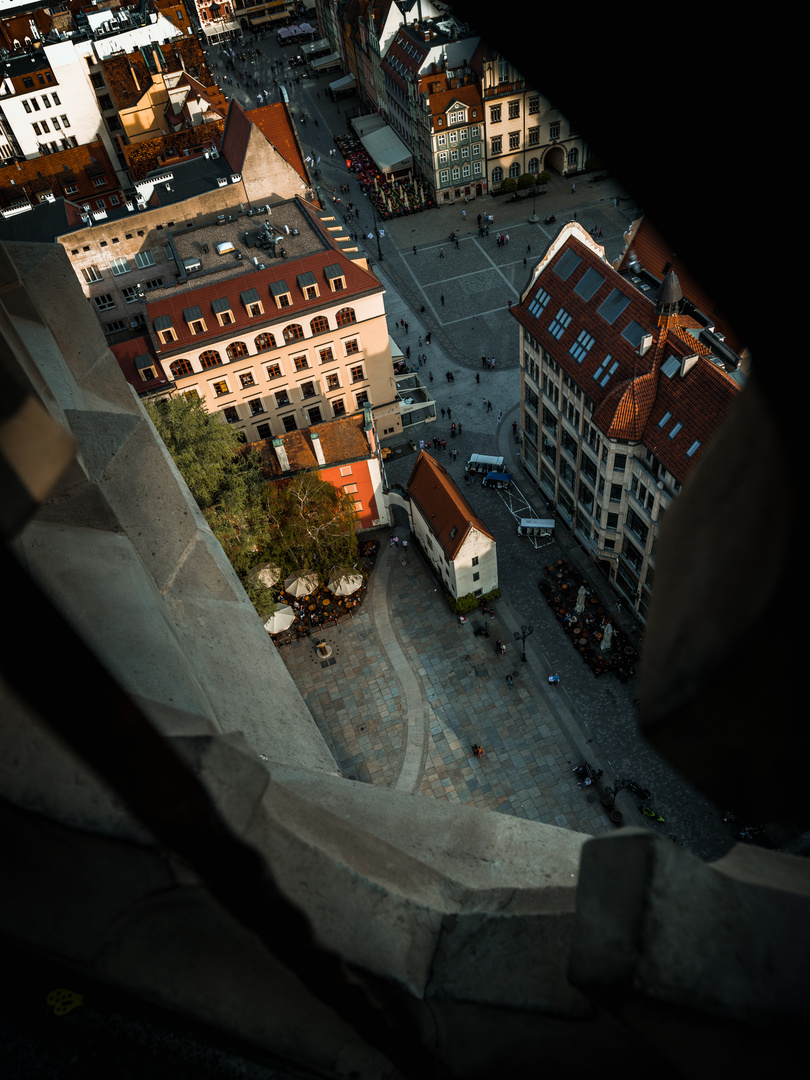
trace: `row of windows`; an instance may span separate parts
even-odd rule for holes
[[[202,370],[220,366],[225,362],[218,350],[209,349],[199,354],[199,360]],[[191,361],[187,359],[177,359],[170,364],[171,375],[176,379],[193,374],[195,369]],[[227,361],[233,361],[249,355],[248,345],[242,341],[234,341],[226,348]],[[258,336],[254,342],[257,352],[277,348],[273,334],[266,333]],[[307,353],[303,353],[290,359],[296,373],[310,369],[310,359]],[[276,379],[284,374],[280,358],[267,365],[266,370],[267,379]],[[330,345],[318,351],[320,365],[333,362],[336,360],[333,349]],[[360,348],[358,339],[351,339],[343,343],[346,356],[359,354]],[[352,381],[364,380],[362,365],[351,369]],[[336,388],[340,384],[330,385],[330,389]],[[253,383],[243,383],[244,387]],[[327,381],[333,377],[329,374]]]
[[[42,94],[42,100],[44,108],[49,108],[62,105],[58,93]],[[40,111],[40,105],[36,98],[32,98],[23,100],[23,106],[25,110],[29,114]],[[24,83],[33,87],[33,81],[24,79]]]
[[[474,162],[472,166],[469,164],[464,164],[461,169],[457,166],[452,169],[452,177],[453,181],[457,181],[461,178],[469,178],[471,175],[478,176],[482,174],[482,167],[480,162]],[[439,174],[440,184],[444,185],[450,183],[451,170],[441,170]]]
[[[238,379],[241,390],[249,390],[257,385],[253,371],[246,371],[230,377],[224,376],[210,382],[211,393],[216,397],[227,396],[236,392],[231,385]],[[324,394],[342,390],[339,372],[335,372],[325,376],[325,389],[321,390],[319,380],[306,381],[298,385],[302,400],[320,397]],[[291,404],[292,391],[288,386],[272,392],[277,409]],[[357,384],[365,381],[362,364],[352,368],[349,373],[353,384]],[[265,411],[260,397],[249,403],[254,412]],[[268,378],[272,377],[268,369]]]
[[[338,329],[357,323],[356,310],[347,307],[339,310],[334,317]],[[284,342],[289,344],[306,337],[302,324],[288,324],[282,331]],[[329,332],[331,328],[327,316],[317,316],[310,321],[310,329],[313,336]],[[275,336],[271,333],[258,335],[255,340],[257,350],[276,348]],[[173,327],[164,327],[156,331],[163,345],[179,340]],[[205,318],[190,319],[188,326],[192,335],[206,333],[208,329]],[[230,325],[235,322],[232,310],[228,309],[215,313],[220,326]],[[257,317],[262,313],[261,304],[248,304],[248,314],[252,317]]]
[[[448,142],[454,145],[458,140],[465,141],[469,138],[472,141],[480,139],[480,130],[479,126],[472,126],[474,127],[461,129],[457,131],[451,131],[446,134],[442,133],[437,134],[436,139],[436,145],[440,147],[446,146]]]
[[[55,116],[50,121],[53,126],[54,131],[61,131],[63,127],[68,128],[71,126],[67,115],[62,115],[61,120]],[[43,134],[50,133],[50,128],[47,121],[43,120],[41,121],[32,123],[32,127],[36,135],[39,136]]]
[[[265,411],[260,398],[245,403],[241,406],[227,406],[221,411],[227,423],[238,423],[246,419],[240,413],[240,409],[249,411],[249,419],[262,415]],[[345,398],[336,398],[329,402],[333,418],[343,416],[347,413],[346,402]],[[324,417],[320,406],[313,406],[305,410],[306,416],[310,426],[323,422]],[[296,415],[292,413],[285,416],[281,419],[285,432],[295,431],[297,427]],[[357,411],[361,410],[368,401],[368,393],[364,391],[355,395],[354,400]],[[271,438],[272,432],[270,424],[258,425],[257,432],[259,438]]]
[[[129,272],[134,268],[130,266],[129,260],[125,258],[115,258],[109,263],[109,268],[116,277]],[[82,269],[82,274],[86,283],[90,284],[102,280],[104,275],[97,265],[91,265]],[[136,267],[142,269],[156,265],[154,255],[149,251],[137,252],[134,258]],[[113,196],[114,206],[119,201]]]

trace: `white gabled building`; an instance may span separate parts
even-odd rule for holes
[[[408,481],[413,532],[424,553],[454,600],[471,594],[478,597],[485,595],[498,587],[498,577],[496,541],[481,519],[477,517],[446,470],[428,454],[421,451]]]

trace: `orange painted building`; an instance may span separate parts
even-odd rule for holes
[[[317,471],[322,479],[344,493],[352,496],[358,518],[356,528],[360,531],[390,524],[387,502],[384,494],[382,466],[371,409],[367,407],[360,412],[251,444],[261,457],[265,474],[271,480],[287,479],[303,471]]]

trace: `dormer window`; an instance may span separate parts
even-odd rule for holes
[[[284,308],[292,305],[292,296],[285,280],[270,283],[270,293],[274,298],[278,308]]]
[[[172,325],[171,320],[171,316],[167,315],[157,317],[153,321],[154,329],[162,344],[170,344],[178,339],[177,334]]]
[[[212,310],[215,315],[220,326],[226,326],[231,324],[235,321],[230,302],[227,298],[217,298],[212,301]]]
[[[319,297],[319,291],[315,276],[311,271],[297,275],[297,283],[305,299],[310,301]]]
[[[187,324],[192,335],[195,335],[206,332],[207,327],[202,315],[200,307],[195,305],[195,306],[184,309],[183,316]]]
[[[143,381],[149,381],[157,378],[157,370],[153,358],[147,354],[141,354],[135,358],[135,366],[140,376]]]
[[[332,292],[346,290],[346,282],[343,270],[338,264],[331,264],[325,268],[324,273]]]
[[[256,318],[263,314],[263,306],[258,293],[257,289],[251,289],[240,293],[240,298],[247,312],[249,318]]]

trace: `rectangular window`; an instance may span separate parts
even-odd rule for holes
[[[34,132],[38,137],[41,133],[40,125],[37,123],[33,123],[32,125]]]
[[[502,151],[502,137],[498,136],[499,137],[493,137],[491,141],[491,150],[492,154],[500,154]]]
[[[227,423],[235,423],[239,421],[238,409],[234,406],[224,408],[223,413],[224,417]]]
[[[67,115],[63,114],[60,116],[62,123],[63,127],[68,128],[71,126]]]
[[[99,310],[102,311],[111,309],[115,307],[115,301],[110,294],[105,294],[94,298],[94,302]]]
[[[308,357],[306,355],[292,358],[295,366],[295,370],[300,372],[309,368]]]
[[[254,399],[248,402],[250,410],[252,416],[260,415],[265,412],[261,399]]]
[[[520,117],[520,101],[514,101],[509,103],[508,108],[509,118],[512,119]]]
[[[319,351],[319,358],[321,364],[332,362],[335,358],[331,347],[327,347]]]
[[[119,276],[130,272],[130,267],[127,258],[117,258],[111,261],[110,268],[115,276]]]
[[[95,282],[102,280],[102,274],[96,265],[83,268],[82,272],[85,282],[89,284]]]
[[[265,370],[268,381],[281,376],[282,372],[280,365],[276,363],[267,365]]]
[[[150,290],[162,287],[164,283],[162,278],[157,278],[155,279],[151,279],[143,283],[143,288],[146,290]]]
[[[368,401],[368,391],[363,391],[356,395],[356,406],[358,410],[362,409]]]
[[[333,391],[339,389],[340,387],[339,377],[337,373],[331,373],[326,376],[326,386],[329,391]]]
[[[252,372],[245,373],[241,373],[239,377],[242,388],[248,388],[255,385],[255,380]]]
[[[553,140],[559,139],[560,135],[560,122],[552,122],[549,126],[550,139]]]
[[[29,101],[25,100],[23,102],[23,106],[26,112],[30,114],[32,110]]]
[[[514,150],[519,148],[520,144],[520,132],[513,132],[509,134],[509,145],[510,149]]]
[[[345,404],[343,399],[335,399],[331,402],[332,406],[333,415],[337,417],[338,416],[345,415]]]
[[[129,304],[137,302],[142,296],[141,292],[138,286],[131,286],[123,289],[122,292],[126,303]]]
[[[300,388],[301,390],[302,398],[306,399],[317,395],[317,388],[315,382],[309,381],[302,384]]]
[[[52,101],[54,106],[58,106],[62,104],[57,93],[52,93]]]
[[[291,404],[287,390],[283,390],[275,393],[275,397],[276,407],[283,407]]]
[[[529,98],[528,107],[529,105],[529,114],[535,114],[539,112],[540,105],[539,102],[539,96],[534,96]]]
[[[135,263],[138,268],[144,268],[155,265],[155,261],[154,257],[150,251],[142,251],[135,254]]]
[[[345,342],[345,351],[346,355],[354,354],[359,353],[360,349],[357,339],[352,339]]]
[[[364,373],[362,365],[351,367],[350,372],[353,382],[364,381]]]
[[[220,396],[227,395],[230,391],[226,380],[222,380],[213,383],[212,388],[216,396]]]
[[[496,105],[490,107],[490,120],[492,123],[501,122],[501,105]]]

